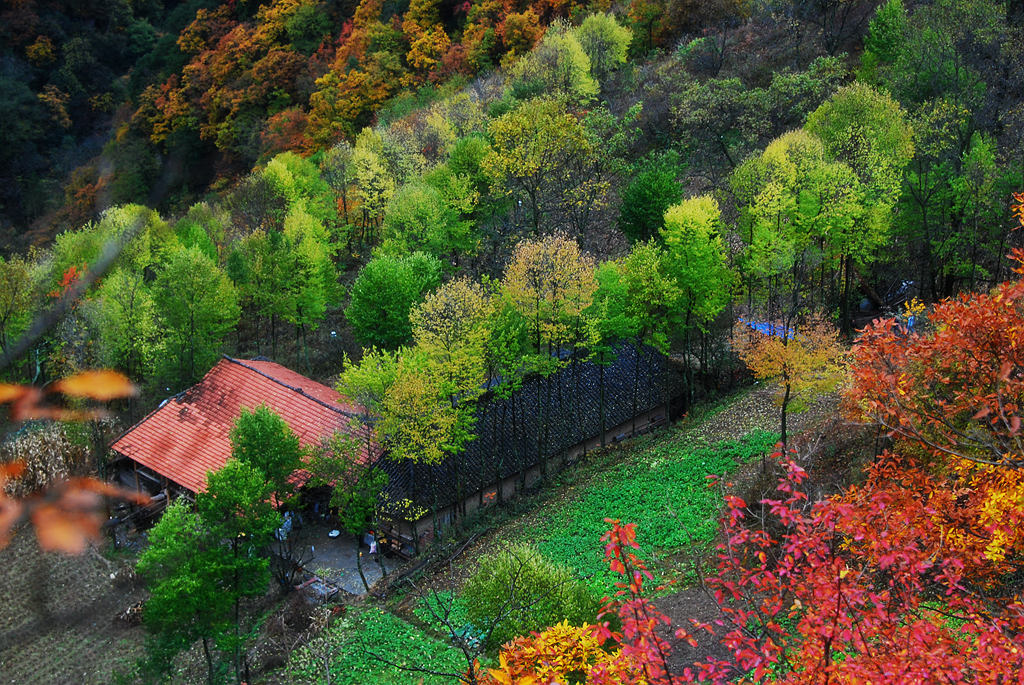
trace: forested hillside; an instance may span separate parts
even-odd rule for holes
[[[538,488],[554,487],[554,431],[574,420],[606,448],[608,392],[635,416],[656,403],[681,415],[753,378],[777,390],[779,454],[767,457],[763,432],[694,448],[662,445],[604,476],[640,481],[663,465],[703,507],[663,546],[642,542],[657,571],[696,579],[664,559],[710,552],[713,506],[692,492],[703,479],[694,459],[721,474],[737,470],[750,494],[725,485],[724,546],[707,583],[734,633],[701,622],[717,638],[680,677],[814,680],[833,672],[853,679],[928,682],[914,660],[935,653],[937,671],[986,679],[989,658],[1010,674],[1021,644],[1018,571],[1021,242],[1024,207],[1024,7],[995,0],[633,0],[629,4],[412,0],[69,3],[28,0],[3,5],[0,40],[0,223],[8,249],[0,260],[0,381],[13,418],[82,417],[30,405],[57,381],[89,369],[114,368],[142,389],[110,407],[124,427],[203,377],[222,355],[269,358],[332,386],[367,410],[358,417],[407,473],[451,469],[452,506],[378,498],[386,480],[373,465],[316,461],[309,468],[327,484],[355,471],[367,486],[338,505],[353,535],[381,522],[428,520],[432,542],[475,525],[468,501],[502,504],[503,459],[521,461],[520,492],[535,466]],[[575,595],[512,629],[467,581],[447,595],[479,631],[487,624],[513,641],[484,638],[474,653],[436,624],[427,632],[459,647],[463,682],[541,682],[583,673],[589,682],[660,682],[672,668],[635,541],[684,505],[652,479],[646,494],[666,511],[624,509],[642,528],[580,504],[588,551],[606,543],[608,567],[571,555],[547,540],[521,554],[546,578],[566,578]],[[269,583],[267,566],[252,565],[253,584],[235,597],[234,615],[210,615],[203,633],[153,624],[149,668],[166,665],[201,638],[220,644],[220,672],[240,678],[248,638],[238,607]],[[843,401],[828,414],[864,440],[856,449],[826,430],[816,443],[791,415],[837,393]],[[457,473],[484,417],[505,427],[532,426],[522,447],[475,445],[476,480]],[[217,526],[181,508],[157,529],[154,557],[186,527],[219,555]],[[74,470],[59,460],[29,464],[34,484]],[[601,613],[594,585],[620,577],[620,598]],[[401,618],[361,611],[352,621],[365,634]],[[561,644],[579,645],[553,672],[536,656]],[[157,596],[177,578],[166,563],[146,576]],[[671,366],[672,383],[656,380],[654,369]],[[57,431],[84,440],[74,420]],[[586,377],[589,392],[561,392]],[[834,467],[819,483],[822,453]],[[211,682],[218,659],[205,652]],[[263,483],[255,465],[245,482]],[[260,535],[274,531],[269,510]]]
[[[910,6],[844,2],[717,7],[712,16],[636,5],[621,17],[559,7],[512,9],[446,8],[360,5],[350,22],[339,7],[298,4],[151,7],[144,17],[110,11],[109,31],[150,36],[153,44],[135,64],[122,53],[103,58],[131,69],[127,81],[97,67],[77,97],[130,103],[105,152],[69,186],[60,218],[36,210],[20,216],[45,217],[58,239],[29,255],[12,254],[4,261],[5,295],[0,342],[6,346],[46,302],[87,270],[104,243],[141,219],[144,227],[109,279],[90,290],[90,303],[62,325],[73,329],[36,351],[43,379],[103,361],[166,387],[180,387],[202,373],[227,339],[239,354],[284,348],[310,368],[345,350],[356,357],[360,343],[393,347],[411,340],[406,312],[421,294],[454,277],[499,276],[517,241],[560,232],[598,260],[623,258],[632,242],[642,252],[684,249],[692,216],[723,240],[721,253],[743,294],[735,301],[777,318],[782,299],[832,311],[846,333],[859,307],[874,311],[917,294],[927,302],[1004,279],[1011,192],[1019,188],[1024,164],[1016,153],[1020,99],[1017,29],[998,2],[949,2]],[[19,168],[45,158],[102,126],[102,112],[67,104],[67,132],[55,138],[53,121],[12,114],[11,119],[37,128],[5,127],[12,182],[3,185],[20,202],[58,181]],[[14,51],[31,31],[65,26],[52,61],[7,81],[26,96],[7,100],[42,107],[60,79],[72,79],[70,45],[120,46],[94,31],[72,38],[80,23],[58,6],[27,4],[7,9],[25,28],[6,48]],[[205,280],[215,313],[196,330],[181,332],[162,289],[182,291],[175,269]],[[426,35],[447,46],[433,63],[416,57]],[[49,40],[43,34],[7,63],[24,62]],[[97,321],[131,320],[127,339]],[[129,311],[114,303],[138,289]],[[19,205],[5,212],[16,228]],[[702,313],[710,326],[719,309]]]

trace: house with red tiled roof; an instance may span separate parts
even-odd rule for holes
[[[122,484],[154,494],[161,493],[169,499],[184,495],[190,497],[205,488],[207,473],[221,469],[231,456],[230,431],[243,408],[251,410],[263,403],[284,419],[305,447],[316,446],[338,431],[360,438],[363,460],[376,460],[380,455],[369,428],[355,419],[366,414],[366,410],[327,386],[316,382],[281,365],[263,359],[239,360],[225,356],[195,385],[168,399],[117,439],[111,447],[119,480]],[[297,471],[291,479],[300,486],[309,476],[303,471]]]

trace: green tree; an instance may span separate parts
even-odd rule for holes
[[[418,252],[404,257],[381,255],[373,258],[363,267],[352,287],[350,304],[345,311],[346,317],[353,327],[358,338],[367,344],[390,348],[394,348],[409,341],[412,334],[409,313],[413,305],[422,299],[425,293],[436,287],[440,281],[442,265],[436,258]]]
[[[37,303],[37,285],[32,263],[20,256],[13,256],[8,259],[0,258],[0,351],[7,355],[9,347],[28,324]]]
[[[307,332],[316,329],[324,318],[328,305],[338,301],[340,289],[332,256],[333,252],[324,225],[306,211],[305,203],[300,201],[289,212],[284,223],[284,236],[292,254],[287,261],[295,266],[287,276],[287,300],[284,319],[296,326],[297,339],[301,336],[303,353],[309,366]]]
[[[498,457],[492,461],[494,483],[499,481],[504,474],[503,445],[498,445],[499,435],[505,435],[511,406],[512,431],[516,430],[517,416],[515,409],[515,394],[522,388],[524,377],[524,360],[529,348],[528,325],[522,316],[507,299],[499,296],[500,289],[489,298],[489,306],[484,325],[487,334],[484,344],[484,359],[487,376],[487,386],[495,402],[501,401],[500,418],[497,411],[490,411],[491,420],[496,424],[500,421],[501,429],[491,431],[494,440],[493,451]],[[526,471],[522,469],[520,489],[524,491]],[[503,489],[499,487],[496,491],[499,503],[503,498]],[[480,497],[485,493],[481,490]]]
[[[344,369],[340,376],[337,388],[341,394],[352,399],[374,414],[381,414],[385,394],[397,377],[399,360],[406,349],[401,347],[394,351],[372,347],[363,350],[362,359],[355,365],[346,355],[343,362]]]
[[[682,188],[676,178],[676,155],[666,155],[642,165],[622,194],[618,227],[633,241],[644,241],[656,236],[663,225],[665,212],[670,206],[683,198]]]
[[[801,307],[824,308],[838,302],[840,314],[845,317],[850,270],[873,261],[890,234],[886,212],[866,207],[864,185],[850,166],[830,158],[819,139],[804,130],[788,132],[772,142],[761,155],[748,159],[733,175],[732,186],[740,205],[740,235],[747,247],[739,263],[747,285],[748,309],[753,310],[753,292],[758,289],[770,319],[791,319]]]
[[[293,490],[288,478],[300,467],[304,451],[298,438],[285,421],[264,403],[250,411],[243,407],[230,432],[233,458],[261,472],[272,491],[283,501]]]
[[[477,570],[467,581],[461,594],[466,603],[468,619],[476,626],[489,627],[488,648],[494,649],[520,635],[565,621],[573,625],[595,622],[601,604],[579,579],[575,578],[569,569],[558,565],[543,557],[535,547],[528,545],[514,545],[482,557]]]
[[[733,273],[729,267],[725,243],[721,235],[721,216],[718,204],[711,196],[705,195],[689,199],[671,207],[665,212],[665,224],[661,232],[666,251],[666,267],[678,286],[680,298],[678,306],[681,311],[681,326],[675,331],[683,340],[683,347],[687,360],[686,369],[688,388],[692,391],[692,365],[689,360],[694,333],[707,333],[707,327],[718,315],[732,298]],[[702,367],[707,361],[702,359]]]
[[[808,116],[806,129],[821,140],[826,152],[837,160],[847,163],[862,181],[868,194],[866,199],[869,206],[880,204],[891,210],[899,196],[903,169],[913,156],[914,148],[912,132],[905,112],[893,98],[862,83],[856,83],[838,90],[831,98]]]
[[[947,270],[955,270],[955,275],[968,283],[968,288],[974,292],[978,278],[987,279],[991,276],[980,263],[984,255],[989,263],[999,263],[1004,234],[1000,226],[999,216],[1002,204],[996,190],[998,171],[995,141],[975,131],[972,137],[968,149],[964,151],[961,163],[961,174],[951,180],[954,196],[953,209],[962,219],[958,248],[942,254]]]
[[[156,309],[153,298],[141,274],[136,274],[120,268],[106,276],[97,292],[96,303],[96,315],[101,349],[100,357],[104,364],[120,369],[130,378],[136,381],[149,379],[154,367],[157,344]]]
[[[478,196],[485,196],[489,188],[489,177],[483,166],[483,161],[490,151],[490,144],[484,136],[478,133],[473,133],[457,140],[451,147],[446,165],[454,175],[468,178]]]
[[[891,65],[903,50],[908,26],[907,15],[902,0],[888,0],[878,8],[870,23],[868,32],[864,40],[864,52],[861,59],[860,79],[869,83],[877,80],[876,72],[880,65]]]
[[[852,217],[853,221],[845,236],[845,245],[839,252],[842,256],[843,285],[841,298],[842,322],[845,331],[850,327],[849,297],[850,277],[854,270],[873,261],[877,248],[886,242],[896,205],[900,198],[904,170],[914,153],[913,135],[906,114],[895,100],[865,84],[855,83],[837,91],[830,99],[808,116],[806,130],[818,137],[831,157],[848,165],[853,171],[861,185],[861,212]]]
[[[402,255],[418,250],[436,257],[454,252],[465,253],[475,248],[472,231],[472,222],[464,220],[459,211],[439,189],[427,183],[414,182],[403,185],[395,194],[388,205],[383,225],[383,234],[389,252]],[[462,188],[461,196],[466,197],[469,188]],[[434,173],[435,180],[440,180],[440,174]],[[456,202],[459,197],[455,196],[450,199]],[[446,189],[451,189],[452,184],[446,184]]]
[[[595,279],[598,285],[591,305],[585,312],[587,324],[589,328],[588,342],[589,358],[599,368],[599,418],[601,434],[601,446],[605,448],[606,418],[606,390],[605,369],[617,360],[616,347],[626,341],[634,339],[638,334],[637,321],[629,312],[624,277],[624,267],[622,261],[608,261],[600,264],[595,271]]]
[[[311,474],[311,484],[331,486],[330,506],[337,508],[341,528],[359,539],[366,530],[374,515],[382,492],[389,480],[388,474],[362,457],[362,446],[358,439],[338,431],[326,443],[314,451],[307,468]],[[369,592],[369,586],[362,569],[362,552],[356,554],[357,569],[365,589]]]
[[[625,291],[626,315],[634,321],[635,329],[634,345],[635,349],[632,401],[633,431],[638,407],[640,366],[644,345],[649,345],[663,353],[668,353],[672,336],[680,323],[681,296],[680,287],[668,268],[668,259],[664,250],[654,240],[634,245],[629,255],[623,260],[622,283]]]
[[[195,247],[199,249],[213,261],[217,261],[219,257],[217,248],[202,225],[187,218],[183,218],[174,224],[174,232],[179,243],[186,248]]]
[[[260,319],[266,320],[270,329],[272,355],[277,356],[277,344],[278,322],[293,315],[294,299],[291,290],[293,279],[297,271],[296,255],[291,242],[285,234],[276,230],[265,231],[259,228],[235,243],[226,263],[226,271],[238,287],[241,301],[251,313],[255,324],[257,353],[261,346]]]
[[[232,611],[227,618],[231,627],[217,636],[218,648],[231,655],[236,681],[241,684],[246,669],[243,663],[243,646],[255,636],[255,628],[244,632],[241,608],[244,599],[261,597],[266,593],[270,581],[269,560],[265,553],[270,544],[274,531],[281,525],[281,518],[270,502],[273,486],[266,472],[232,457],[219,471],[207,473],[207,489],[196,494],[196,508],[203,526],[218,543],[218,550],[222,556],[218,564],[224,571],[219,589],[231,602]]]
[[[262,171],[262,175],[274,190],[284,198],[286,211],[290,210],[302,203],[307,213],[325,225],[333,225],[338,219],[334,193],[314,163],[291,152],[284,152],[274,157]]]
[[[676,139],[682,141],[685,148],[691,150],[690,163],[697,162],[714,173],[716,168],[723,166],[727,169],[735,168],[770,130],[768,94],[762,89],[748,87],[738,78],[688,81],[673,99],[672,118]]]
[[[216,674],[212,641],[229,628],[234,601],[221,585],[226,579],[224,563],[225,548],[202,523],[198,514],[183,499],[169,505],[149,534],[149,545],[140,556],[136,569],[139,576],[146,580],[149,591],[143,614],[145,624],[150,634],[147,640],[148,671],[161,677],[171,670],[173,657],[201,639],[208,673],[208,683],[214,684]]]
[[[133,235],[122,248],[114,264],[139,273],[155,264],[160,252],[167,247],[173,235],[169,227],[154,210],[138,205],[126,205],[107,209],[98,220],[76,230],[68,230],[58,235],[51,250],[52,260],[49,286],[54,288],[70,267],[80,269],[94,264],[107,246],[125,238],[129,234]]]
[[[153,294],[158,316],[166,335],[163,346],[164,352],[161,362],[163,378],[178,388],[193,383],[217,360],[222,343],[238,322],[239,312],[236,290],[225,274],[197,247],[172,249],[153,286]]]

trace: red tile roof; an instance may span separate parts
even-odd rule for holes
[[[252,409],[263,403],[284,419],[305,446],[316,445],[337,431],[360,436],[364,445],[370,429],[364,426],[352,428],[353,416],[367,413],[365,409],[351,402],[332,389],[273,362],[254,360],[238,360],[226,357],[210,370],[199,383],[169,399],[121,436],[110,448],[117,453],[127,457],[193,492],[205,489],[207,473],[223,468],[231,453],[229,434],[242,408]],[[303,481],[308,475],[298,470],[292,480]],[[370,458],[364,446],[362,459]],[[371,445],[375,458],[378,449]]]

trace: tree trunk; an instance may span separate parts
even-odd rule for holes
[[[599,410],[600,432],[600,444],[601,448],[606,448],[606,423],[605,370],[605,365],[599,362]],[[602,355],[602,361],[603,363],[603,353]]]
[[[211,653],[209,648],[208,639],[205,635],[202,640],[204,655],[208,670],[208,681],[209,685],[214,685],[215,680],[214,667]]]
[[[791,397],[791,383],[787,381],[785,385],[785,391],[781,406],[781,441],[784,450],[787,448],[787,410]]]
[[[362,553],[361,548],[362,541],[357,535],[357,547],[356,552],[357,570],[363,585],[367,593],[369,593],[369,586],[362,567],[361,560]]]

